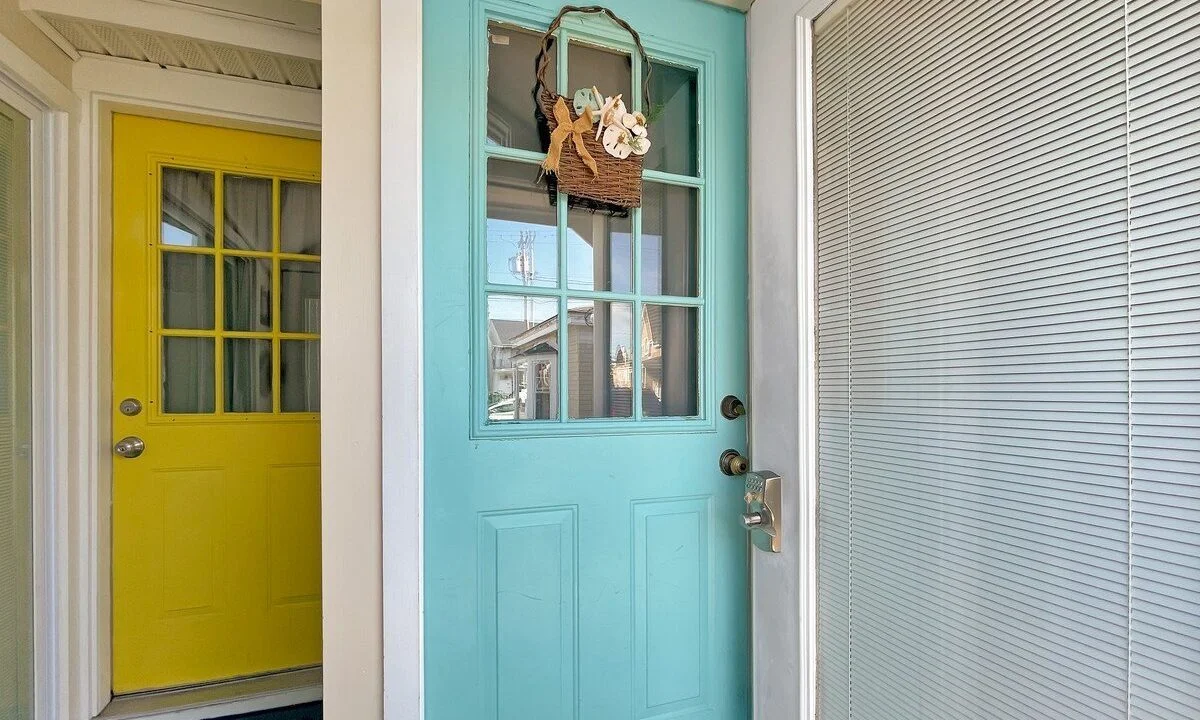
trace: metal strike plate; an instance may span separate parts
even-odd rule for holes
[[[777,553],[781,552],[782,522],[782,481],[779,475],[771,471],[756,471],[745,473],[745,493],[746,511],[742,517],[743,525],[751,534],[751,538],[755,545],[765,551]]]

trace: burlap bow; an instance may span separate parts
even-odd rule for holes
[[[541,167],[548,173],[556,173],[559,169],[564,142],[570,136],[577,152],[585,164],[592,172],[595,178],[598,174],[597,164],[586,148],[583,140],[584,134],[590,134],[593,127],[592,112],[589,107],[573,123],[564,98],[560,96],[554,106],[554,113],[556,126],[551,135],[549,149]]]

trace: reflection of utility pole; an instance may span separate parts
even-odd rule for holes
[[[514,276],[520,279],[522,286],[531,286],[535,276],[534,255],[534,244],[536,237],[536,231],[528,230],[520,230],[516,255],[510,259],[510,270]],[[533,310],[531,297],[525,297],[522,303],[524,310],[524,318],[527,328],[532,327]]]

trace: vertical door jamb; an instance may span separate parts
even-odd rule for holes
[[[813,20],[834,0],[757,0],[748,13],[750,184],[749,286],[750,290],[750,451],[755,468],[774,470],[784,477],[782,553],[773,555],[754,549],[751,568],[754,719],[759,720],[810,720],[815,714],[816,483],[815,460],[815,345],[812,88],[811,83],[811,44]],[[780,69],[792,68],[794,83],[778,83]],[[777,161],[790,154],[795,165]]]

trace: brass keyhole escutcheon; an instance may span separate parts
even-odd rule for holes
[[[719,459],[719,465],[722,472],[727,475],[732,476],[737,476],[744,475],[749,469],[749,460],[734,449],[727,449],[721,455]]]

